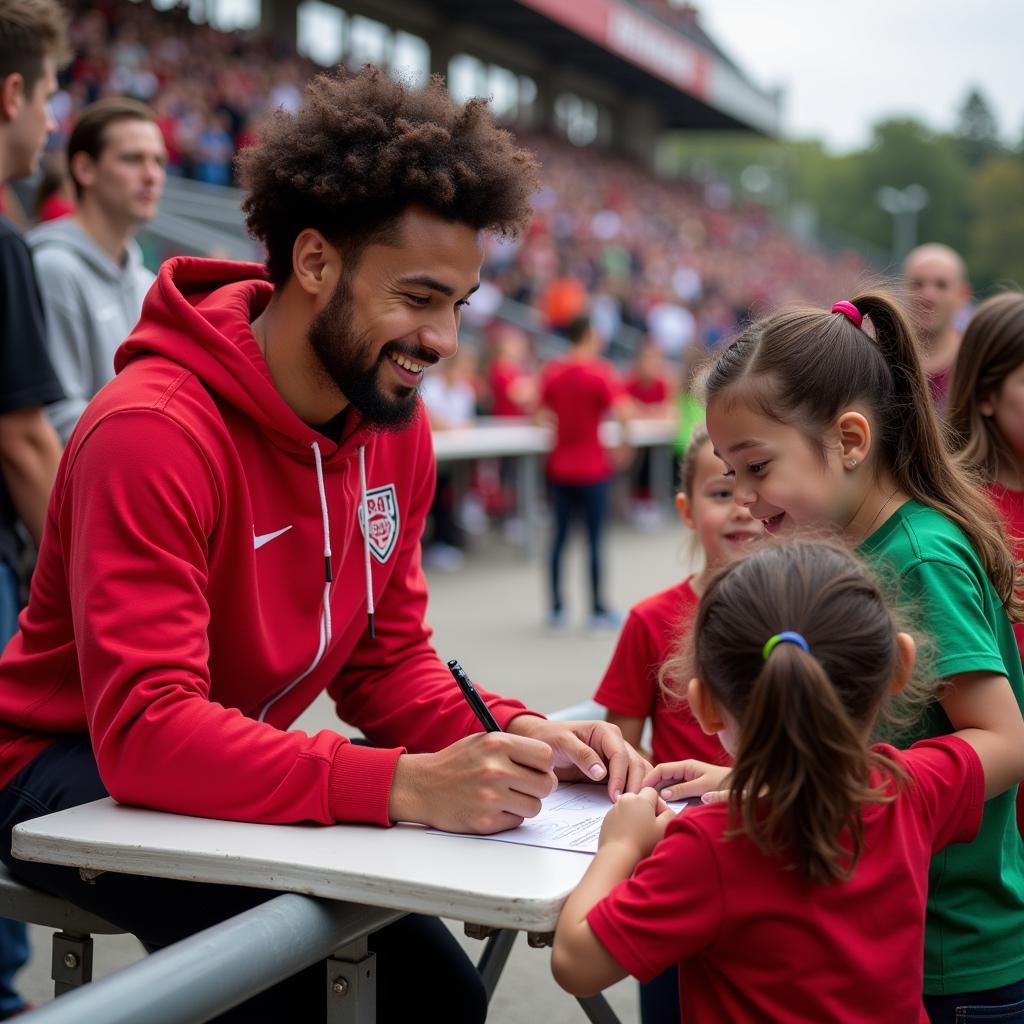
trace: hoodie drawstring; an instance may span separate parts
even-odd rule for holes
[[[312,662],[306,670],[266,704],[257,716],[257,720],[264,721],[270,708],[290,692],[318,666],[332,638],[332,625],[330,601],[330,591],[333,580],[332,555],[330,543],[330,522],[323,475],[322,458],[318,442],[314,441],[311,445],[314,456],[323,528],[325,581],[323,591],[319,646]],[[364,540],[364,557],[370,637],[375,638],[374,615],[374,602],[370,556],[367,494],[364,446],[359,447],[360,503]]]
[[[332,626],[330,604],[330,588],[333,580],[332,555],[330,544],[330,523],[324,483],[321,453],[318,442],[313,441],[311,445],[314,455],[318,489],[321,509],[324,543],[325,584],[324,585],[323,610],[326,640],[328,644],[332,636]]]
[[[365,446],[360,446],[358,450],[360,485],[360,496],[362,515],[365,577],[369,635],[371,640],[375,638],[374,610],[374,599],[372,575],[369,533],[369,516],[365,462]]]

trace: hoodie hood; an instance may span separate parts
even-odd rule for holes
[[[141,278],[147,285],[152,282],[153,275],[144,267],[141,248],[136,240],[130,239],[126,244],[126,262],[120,266],[72,217],[63,217],[35,228],[26,235],[33,252],[41,252],[52,246],[73,252],[87,267],[90,273],[105,287],[111,289],[120,288],[125,278]]]
[[[115,370],[119,373],[132,361],[155,352],[194,373],[207,389],[234,406],[264,429],[275,444],[312,461],[312,446],[315,441],[326,459],[341,450],[349,454],[365,443],[370,432],[351,408],[340,445],[301,420],[277,391],[250,324],[268,305],[274,290],[260,264],[190,257],[178,257],[166,260],[144,302],[141,319],[115,355]]]

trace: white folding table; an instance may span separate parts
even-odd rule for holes
[[[529,932],[535,944],[554,929],[562,904],[580,879],[591,858],[585,854],[433,834],[420,826],[400,825],[390,829],[356,825],[261,825],[182,816],[123,806],[106,799],[28,821],[14,828],[12,850],[17,858],[85,869],[243,886],[303,894],[357,905],[367,911],[367,933],[380,926],[380,908],[456,919],[477,927]],[[581,1002],[591,1021],[612,1021],[616,1019],[602,999]],[[366,1010],[327,1017],[331,1020],[372,1021]],[[218,950],[230,971],[231,951]],[[86,993],[84,988],[50,1006]],[[341,997],[355,996],[346,982]]]

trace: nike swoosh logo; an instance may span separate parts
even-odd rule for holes
[[[287,526],[274,532],[261,535],[256,535],[254,530],[253,536],[254,544],[254,550],[256,550],[285,533],[292,528],[292,523]]]

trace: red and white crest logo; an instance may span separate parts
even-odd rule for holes
[[[393,483],[368,490],[366,505],[369,523],[368,531],[363,521],[364,517],[362,505],[358,510],[358,518],[361,530],[368,536],[370,550],[379,563],[384,564],[390,556],[396,546],[400,524],[399,512],[395,488]]]

